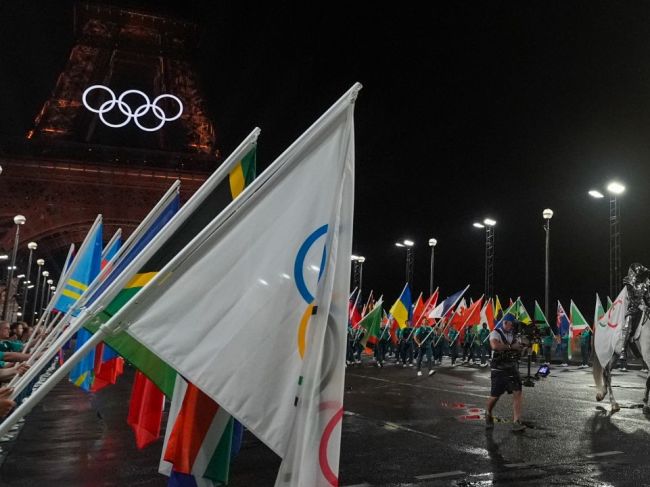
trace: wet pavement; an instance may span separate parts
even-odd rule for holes
[[[347,368],[340,475],[342,486],[487,486],[491,485],[632,486],[650,485],[650,422],[640,408],[646,374],[639,371],[614,372],[614,390],[622,411],[610,416],[608,403],[597,403],[590,369],[553,367],[550,377],[537,381],[535,386],[524,390],[524,420],[530,427],[523,433],[511,432],[511,398],[504,396],[496,408],[497,423],[492,433],[484,429],[484,405],[489,389],[489,369],[476,366],[449,367],[445,361],[433,377],[417,377],[414,369],[389,365],[381,370],[369,364]],[[60,384],[36,410],[28,417],[17,440],[0,444],[5,459],[0,472],[0,486],[165,486],[167,480],[156,473],[162,441],[139,452],[126,422],[131,373],[117,385],[95,394],[87,394],[68,384]],[[247,434],[240,454],[231,467],[231,486],[272,486],[280,460],[258,440]]]

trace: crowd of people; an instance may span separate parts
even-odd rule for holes
[[[33,327],[24,322],[18,322],[10,323],[6,321],[0,321],[0,383],[3,383],[0,387],[0,417],[6,416],[17,403],[10,399],[12,393],[12,389],[6,385],[14,376],[21,375],[27,371],[29,367],[26,362],[30,359],[30,354],[25,351],[26,345],[34,331]]]
[[[490,331],[486,323],[478,327],[467,327],[460,331],[440,324],[432,326],[429,322],[414,329],[407,320],[407,327],[392,331],[387,324],[382,324],[377,341],[373,346],[372,356],[377,367],[383,367],[389,359],[398,366],[407,367],[416,367],[417,375],[422,376],[422,362],[425,361],[429,376],[436,374],[433,366],[442,364],[443,357],[448,357],[452,367],[461,364],[475,364],[485,368],[489,365],[492,355],[489,337]],[[550,364],[552,360],[559,362],[561,367],[567,367],[569,362],[569,333],[561,335],[549,331],[541,337],[540,343],[531,347],[532,358],[535,363],[540,359],[543,363]],[[365,328],[348,326],[346,365],[363,364]],[[581,363],[578,368],[589,367],[592,350],[592,331],[587,327],[579,336]]]

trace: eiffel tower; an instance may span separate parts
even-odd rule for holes
[[[39,248],[34,258],[44,258],[51,275],[59,275],[68,244],[81,241],[98,213],[103,213],[106,241],[121,226],[124,237],[128,236],[176,179],[181,179],[181,199],[186,200],[218,165],[214,126],[208,117],[197,76],[190,61],[190,54],[199,45],[200,31],[196,24],[130,9],[79,3],[74,12],[75,41],[63,72],[59,75],[51,95],[35,118],[33,128],[20,139],[6,137],[0,140],[0,164],[3,170],[0,179],[0,249],[7,253],[12,250],[15,228],[12,217],[17,214],[25,215],[27,222],[21,229],[17,265],[19,272],[27,267],[27,241],[37,241]],[[139,90],[153,100],[161,94],[172,94],[182,101],[183,111],[177,120],[167,122],[157,131],[143,131],[133,121],[118,128],[109,127],[104,121],[114,124],[123,113],[115,109],[103,118],[83,105],[83,93],[92,85],[105,85],[118,96],[128,90]],[[106,90],[95,90],[87,99],[89,106],[99,107],[108,99]],[[140,95],[133,94],[123,99],[134,111],[144,101]],[[157,124],[155,109],[140,120],[142,126],[151,127]],[[175,111],[172,100],[165,98],[159,104],[167,117]]]

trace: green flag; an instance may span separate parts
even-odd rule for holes
[[[602,303],[599,297],[598,293],[596,293],[596,302],[595,306],[594,319],[592,329],[595,330],[596,328],[595,324],[599,323],[599,320],[605,313]]]
[[[514,304],[514,313],[517,320],[522,322],[527,325],[531,324],[532,320],[529,314],[525,308],[519,296]]]
[[[540,330],[551,329],[551,333],[553,332],[541,308],[535,299],[534,318],[534,322]]]
[[[380,329],[382,314],[382,300],[380,299],[375,305],[373,309],[357,324],[365,330],[365,335],[360,341],[361,345],[364,347],[374,348],[379,341]]]

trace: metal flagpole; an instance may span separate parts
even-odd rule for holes
[[[219,229],[259,191],[263,190],[267,184],[272,185],[276,178],[282,177],[284,172],[299,162],[297,155],[309,145],[315,132],[329,126],[340,115],[347,112],[355,99],[362,85],[357,83],[345,94],[280,155],[275,161],[205,227],[148,282],[138,293],[138,299],[132,299],[127,302],[78,350],[46,381],[0,425],[0,437],[7,433],[12,426],[35,406],[72,368],[87,353],[109,334],[118,332],[130,326],[121,319],[125,314],[153,289],[160,284],[161,279],[167,277],[167,272],[177,267],[180,263],[191,251],[199,246],[213,233]],[[102,305],[111,291],[115,296],[149,258],[179,226],[171,223],[180,221],[179,212],[175,216],[134,259],[102,295]],[[96,309],[100,306],[97,300],[89,305]]]
[[[184,223],[200,206],[218,185],[229,175],[232,170],[257,142],[260,130],[256,127],[210,177],[202,185],[173,217],[125,267],[97,298],[85,307],[81,307],[81,314],[73,320],[56,342],[46,350],[37,363],[46,364],[53,358],[58,348],[76,333],[85,321],[92,318],[109,304],[140,269]],[[90,348],[101,341],[106,334],[104,326],[80,349],[76,351],[53,376],[48,379],[38,390],[48,392],[83,356]],[[44,394],[36,396],[33,394],[0,425],[0,429],[9,428],[40,401]],[[40,367],[34,366],[22,377],[26,378],[31,374],[29,381],[37,374]],[[243,201],[240,194],[228,207],[237,206]],[[62,375],[57,373],[70,363],[71,364]],[[108,322],[115,323],[115,318],[120,316],[121,310]],[[13,394],[14,398],[20,391],[14,390]],[[20,409],[29,402],[29,407]],[[243,192],[251,190],[249,185]],[[126,244],[119,249],[123,252]],[[92,346],[85,347],[92,342]],[[295,142],[290,148],[295,146]],[[224,214],[225,210],[219,214]]]

